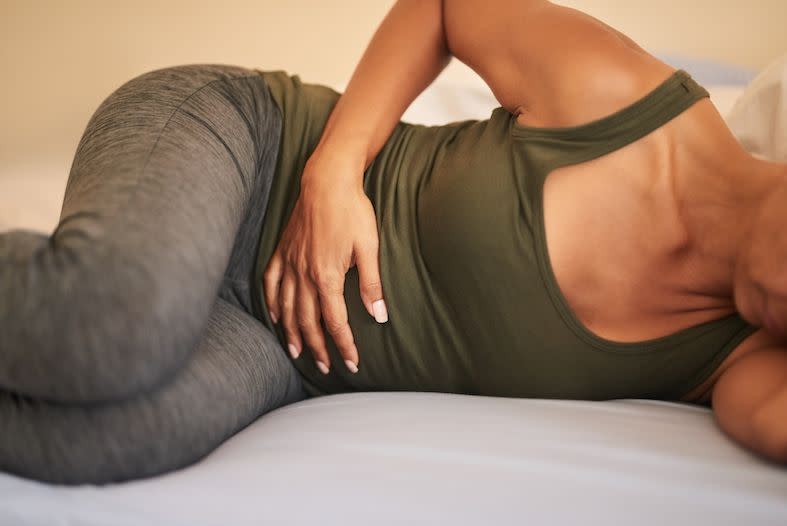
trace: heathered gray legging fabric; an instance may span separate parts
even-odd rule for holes
[[[227,65],[193,64],[160,69],[132,78],[104,100],[88,123],[71,167],[59,223],[52,236],[20,229],[0,234],[0,470],[54,483],[107,483],[154,475],[194,463],[266,411],[306,398],[300,377],[276,338],[252,315],[250,290],[259,238],[278,151],[282,117],[260,75],[249,69]]]

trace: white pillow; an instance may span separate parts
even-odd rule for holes
[[[742,96],[738,99],[727,118],[728,125],[746,150],[759,157],[776,161],[787,162],[787,53],[766,67],[749,85]]]

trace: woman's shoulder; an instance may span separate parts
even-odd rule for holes
[[[661,63],[656,64],[642,61],[625,66],[602,63],[595,66],[586,65],[561,71],[550,82],[544,81],[538,90],[533,90],[529,101],[515,110],[516,122],[523,126],[554,128],[579,127],[612,115],[642,99],[661,85],[676,72],[675,68]]]
[[[577,10],[547,2],[494,2],[474,8],[456,6],[446,14],[446,32],[452,54],[476,72],[487,84],[501,105],[517,117],[519,123],[526,126],[556,128],[579,126],[613,113],[641,98],[671,75],[675,69],[647,52],[625,35],[603,22]]]

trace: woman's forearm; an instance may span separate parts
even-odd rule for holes
[[[326,151],[339,151],[359,156],[365,169],[378,153],[406,109],[421,92],[432,83],[449,62],[451,56],[447,46],[443,26],[441,0],[397,0],[378,27],[328,120],[315,153]]]

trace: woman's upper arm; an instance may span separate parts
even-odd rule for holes
[[[642,97],[669,76],[675,70],[647,53],[629,38],[595,18],[575,9],[554,4],[546,0],[444,0],[443,21],[446,43],[451,54],[471,68],[483,78],[501,105],[512,113],[522,113],[533,118],[524,124],[539,126],[574,126],[603,117]]]
[[[778,462],[787,463],[787,348],[768,348],[745,355],[728,367],[717,380],[712,393],[712,405],[719,426],[736,441],[760,454]]]
[[[483,78],[502,106],[512,111],[516,106],[520,90],[513,88],[515,82],[514,77],[520,73],[509,65],[511,55],[519,39],[524,37],[522,30],[528,28],[527,20],[536,8],[549,2],[545,0],[444,0],[442,13],[444,30],[447,47],[452,55],[472,69]]]

